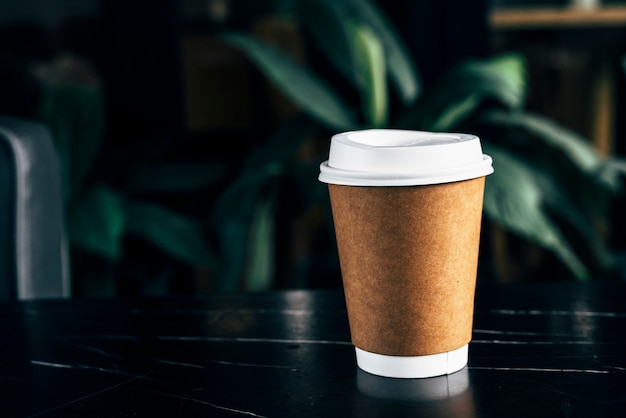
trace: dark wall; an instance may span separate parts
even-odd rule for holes
[[[379,4],[395,24],[414,56],[424,85],[427,86],[436,80],[442,73],[451,66],[467,58],[486,56],[489,53],[488,0],[440,0],[436,1],[414,0],[379,0]]]

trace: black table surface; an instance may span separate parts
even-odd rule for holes
[[[626,409],[626,283],[618,282],[567,283],[478,286],[474,326],[468,367],[452,375],[426,379],[391,379],[374,376],[357,369],[344,302],[341,290],[293,291],[191,297],[51,300],[0,304],[0,417],[10,417],[423,417],[625,417]]]

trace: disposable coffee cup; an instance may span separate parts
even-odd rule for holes
[[[485,175],[493,172],[491,157],[483,154],[479,137],[467,134],[383,129],[373,129],[340,133],[332,137],[328,160],[321,164],[319,180],[328,184],[352,341],[355,347],[357,365],[366,372],[381,376],[399,378],[423,378],[450,374],[464,368],[468,361],[468,347],[471,337]]]

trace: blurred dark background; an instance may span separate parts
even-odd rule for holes
[[[96,88],[102,95],[104,125],[100,147],[87,181],[105,177],[108,188],[127,188],[132,179],[139,179],[131,197],[163,205],[173,212],[203,221],[213,209],[216,189],[234,179],[247,152],[267,140],[280,124],[298,112],[295,107],[267,83],[242,54],[223,44],[217,35],[226,29],[249,31],[278,45],[333,80],[334,75],[293,25],[279,15],[290,6],[289,1],[251,0],[24,0],[13,2],[0,3],[0,113],[39,120],[46,87],[60,72],[63,80]],[[562,1],[453,0],[439,1],[385,0],[378,4],[396,27],[414,59],[425,90],[448,69],[465,60],[512,50],[521,52],[527,58],[530,84],[527,107],[546,115],[590,139],[601,154],[626,155],[623,113],[625,92],[622,59],[626,45],[626,13],[617,2],[597,4],[591,12]],[[264,254],[275,261],[268,267],[253,259],[274,280],[247,287],[239,282],[223,287],[215,269],[168,250],[167,237],[151,240],[137,233],[123,236],[121,254],[107,258],[75,241],[72,250],[74,295],[106,295],[188,293],[294,287],[330,287],[340,285],[340,275],[333,244],[333,233],[318,211],[303,209],[300,195],[310,192],[291,182],[272,192],[282,194],[283,206],[274,209],[282,221],[271,225],[275,249]],[[487,225],[481,257],[482,272],[481,279],[502,281],[574,279],[550,254]],[[211,183],[206,172],[188,177],[200,184],[187,187],[183,179],[169,187],[149,187],[162,177],[142,177],[133,170],[138,167],[172,166],[215,167],[221,176]],[[624,203],[619,199],[607,209],[610,215],[598,225],[607,241],[618,253],[626,246],[623,219]],[[324,143],[297,151],[302,159],[325,152]],[[217,245],[210,229],[198,225],[210,248]],[[531,13],[546,8],[560,12],[554,18]],[[240,211],[257,213],[242,200]],[[611,6],[613,13],[592,14]]]

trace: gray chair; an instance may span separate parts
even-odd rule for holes
[[[44,126],[28,120],[0,115],[0,300],[23,300],[47,298],[67,298],[71,296],[67,245],[66,241],[60,166],[57,154],[49,132]]]

